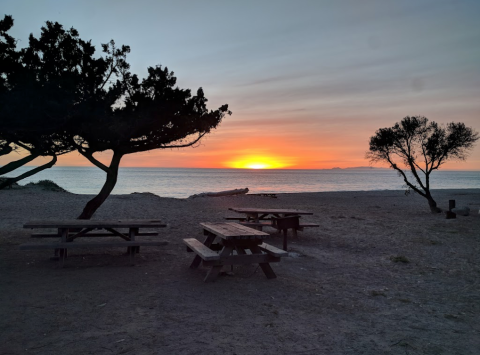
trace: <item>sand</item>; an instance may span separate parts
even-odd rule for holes
[[[160,236],[143,238],[168,240],[169,245],[142,249],[133,267],[122,249],[72,250],[64,268],[59,268],[50,251],[20,251],[18,245],[30,241],[30,231],[21,228],[30,219],[76,218],[91,196],[41,190],[34,187],[0,191],[0,354],[463,354],[478,354],[480,347],[480,214],[480,190],[438,190],[433,193],[440,207],[447,208],[449,199],[455,199],[458,206],[469,206],[472,214],[447,220],[443,214],[431,215],[426,200],[417,195],[405,196],[402,191],[279,194],[278,198],[245,196],[187,199],[161,198],[152,194],[112,195],[96,214],[95,219],[120,218],[152,218],[164,220],[169,226],[159,230]],[[203,283],[206,268],[189,269],[193,254],[186,252],[181,238],[193,237],[203,240],[200,222],[223,220],[235,214],[227,209],[235,206],[307,209],[315,215],[302,217],[308,222],[317,222],[321,227],[306,230],[290,243],[291,256],[272,266],[278,277],[269,281],[256,265],[235,267],[232,274],[219,277],[215,283]],[[271,234],[268,243],[281,247],[282,238],[273,230],[267,230]]]

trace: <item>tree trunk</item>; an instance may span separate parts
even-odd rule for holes
[[[116,184],[118,176],[118,172],[120,161],[123,155],[121,154],[114,153],[111,163],[108,169],[105,183],[102,188],[98,195],[96,196],[87,203],[79,217],[76,219],[89,219],[93,216],[96,211],[104,202],[108,197],[114,188]]]
[[[26,164],[40,156],[37,154],[32,154],[16,161],[11,162],[7,164],[0,168],[0,175],[3,175],[12,171]]]
[[[428,201],[429,206],[432,213],[441,213],[442,211],[441,209],[437,207],[437,204],[430,194],[429,191],[426,196],[426,197]]]
[[[33,175],[48,168],[50,168],[56,164],[57,160],[57,156],[53,156],[51,161],[39,167],[37,167],[17,177],[13,178],[6,178],[0,185],[0,190],[6,188],[4,187],[10,186],[10,188],[12,184],[17,182],[25,178]]]

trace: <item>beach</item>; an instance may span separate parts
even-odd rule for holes
[[[432,194],[441,209],[447,209],[449,200],[470,208],[470,215],[447,220],[444,214],[431,215],[426,199],[413,193],[407,196],[401,191],[333,192],[278,194],[276,198],[254,195],[186,199],[162,198],[150,193],[138,193],[110,196],[93,219],[159,219],[168,225],[158,231],[159,237],[144,237],[144,240],[166,240],[168,245],[141,249],[132,267],[122,248],[83,250],[72,250],[64,268],[59,268],[50,250],[20,251],[19,244],[31,242],[31,230],[22,229],[23,224],[32,219],[69,219],[77,217],[91,196],[43,190],[37,186],[0,191],[0,354],[359,354],[477,354],[480,347],[480,263],[480,189],[433,190]],[[203,283],[207,268],[189,269],[193,255],[186,252],[182,238],[195,238],[204,241],[200,222],[220,222],[235,214],[228,207],[294,208],[314,212],[301,220],[320,224],[319,228],[308,228],[289,240],[289,256],[272,265],[278,278],[268,280],[257,265],[239,266],[212,283]],[[271,234],[267,242],[279,248],[283,238],[272,229],[264,229]]]

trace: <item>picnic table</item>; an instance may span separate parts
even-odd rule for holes
[[[313,213],[308,211],[295,209],[262,208],[254,208],[234,207],[228,209],[240,213],[246,215],[242,217],[227,217],[227,219],[237,219],[242,224],[246,226],[255,227],[261,230],[264,227],[273,227],[279,231],[283,231],[284,236],[283,243],[283,249],[287,251],[287,230],[291,228],[294,237],[297,237],[297,230],[303,231],[302,230],[307,227],[319,227],[319,225],[315,223],[300,222],[300,215],[313,215]]]
[[[61,262],[63,268],[68,249],[79,248],[118,247],[127,247],[127,252],[130,256],[130,260],[133,265],[134,255],[139,252],[141,246],[157,246],[166,245],[167,241],[138,241],[135,237],[144,236],[158,235],[158,232],[140,232],[140,228],[163,228],[167,225],[158,220],[133,219],[129,220],[75,220],[35,220],[25,223],[23,227],[31,229],[57,229],[56,233],[47,232],[45,233],[32,233],[31,238],[55,238],[59,241],[52,243],[29,243],[20,245],[20,249],[25,250],[53,249]],[[73,242],[79,238],[85,238],[87,237],[119,237],[119,240],[111,240],[90,242]],[[123,231],[124,228],[129,231]]]
[[[203,265],[210,268],[204,280],[206,282],[216,280],[224,265],[234,265],[257,264],[261,267],[267,278],[276,278],[276,275],[270,265],[271,262],[279,262],[282,256],[288,256],[287,252],[265,243],[262,240],[270,236],[269,234],[258,230],[235,223],[229,222],[222,222],[218,223],[200,223],[203,228],[204,234],[206,238],[203,243],[194,238],[183,239],[188,251],[197,253],[189,267],[196,270],[203,260]],[[213,242],[218,239],[218,243]]]

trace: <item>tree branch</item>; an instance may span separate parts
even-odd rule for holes
[[[157,149],[165,149],[182,148],[191,146],[199,142],[208,132],[203,132],[205,133],[199,133],[199,136],[193,141],[184,144],[174,145],[163,145],[159,146],[159,145],[154,143],[152,144],[146,144],[144,147],[138,146],[133,147],[135,148],[122,150],[123,154],[129,154],[137,152],[142,152]]]
[[[0,156],[7,155],[14,150],[13,149],[10,145],[6,145],[4,146],[0,149]]]
[[[0,184],[0,190],[8,186],[25,178],[33,175],[41,171],[51,167],[54,166],[57,161],[57,158],[54,154],[51,161],[41,166],[35,168],[17,177],[13,178],[6,179],[3,183]]]
[[[24,149],[30,152],[32,152],[32,148],[19,141],[16,141],[15,144]]]
[[[27,156],[16,161],[11,162],[7,164],[0,168],[0,175],[3,175],[12,171],[30,162],[35,159],[40,155],[36,154],[32,154],[28,156]]]
[[[108,173],[110,169],[105,165],[101,163],[101,162],[94,158],[92,153],[90,152],[85,151],[84,149],[78,148],[77,147],[78,152],[91,162],[91,163],[107,173]]]
[[[404,180],[404,181],[408,187],[409,187],[417,193],[424,197],[426,197],[426,194],[420,190],[414,185],[409,182],[407,177],[404,171],[397,166],[391,159],[390,156],[387,156],[387,160],[390,164],[393,169],[400,173]]]

